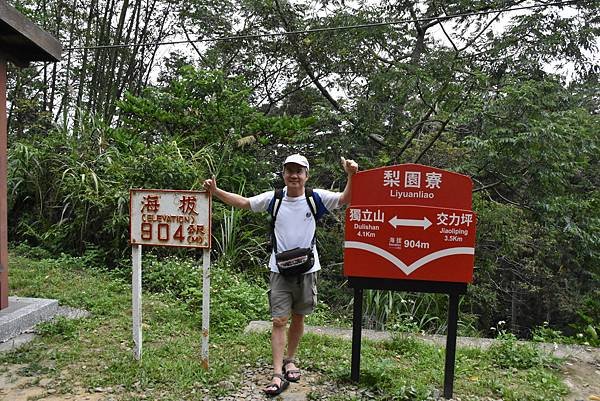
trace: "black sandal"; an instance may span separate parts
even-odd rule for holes
[[[296,365],[297,363],[296,359],[291,358],[287,358],[283,360],[283,370],[285,379],[290,382],[297,382],[299,381],[301,377],[301,373],[300,369],[286,369],[286,365],[292,364]]]
[[[278,378],[282,381],[279,385],[274,383],[269,383],[264,390],[265,394],[269,396],[275,396],[280,394],[288,388],[289,384],[289,381],[282,375],[276,373],[271,376],[274,377]]]

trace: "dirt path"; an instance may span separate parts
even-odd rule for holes
[[[108,400],[103,393],[91,393],[80,387],[73,387],[70,393],[66,394],[62,393],[58,388],[61,383],[47,377],[29,376],[27,372],[27,365],[5,365],[0,368],[0,400],[5,401],[29,401],[33,400],[54,401],[76,400],[95,401]]]
[[[63,386],[60,379],[52,379],[45,377],[31,377],[26,374],[27,365],[5,365],[0,370],[0,400],[5,401],[115,401],[133,395],[125,391],[122,387],[87,389],[77,386],[69,387],[68,393],[62,393]],[[349,399],[353,397],[361,399],[370,399],[368,391],[359,389],[350,385],[339,385],[311,372],[303,372],[302,382],[293,384],[277,399],[283,401],[308,401],[308,394],[312,393],[312,400],[317,395],[319,400],[326,400],[331,396],[345,395]],[[564,364],[563,371],[565,382],[571,391],[564,401],[600,401],[600,366],[580,359],[570,358]],[[269,380],[270,366],[252,367],[246,366],[237,383],[223,383],[223,387],[232,386],[227,390],[233,390],[232,394],[225,397],[213,398],[206,392],[199,394],[199,400],[214,401],[263,401],[267,398],[263,394],[262,389]],[[489,397],[484,400],[489,401]]]
[[[576,401],[580,400],[591,401],[600,401],[600,362],[592,363],[571,358],[569,358],[563,366],[564,381],[571,391],[565,401]]]

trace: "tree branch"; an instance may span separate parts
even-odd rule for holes
[[[488,189],[493,188],[498,185],[504,182],[502,179],[491,184],[485,185],[481,187],[473,189],[472,192],[473,193],[474,193]]]
[[[312,69],[307,59],[305,54],[301,54],[300,49],[304,46],[298,41],[296,36],[290,36],[290,40],[294,42],[294,52],[296,55],[297,60],[299,64],[320,92],[337,111],[344,113],[346,112],[342,106],[334,99],[326,88],[322,85]],[[275,1],[277,10],[286,31],[290,31],[290,25],[285,17],[278,0]]]
[[[454,114],[463,106],[466,101],[466,99],[473,88],[474,84],[471,84],[463,98],[463,101],[458,104],[454,109],[450,115],[449,118],[444,121],[434,137],[430,142],[423,150],[415,160],[414,163],[418,163],[425,154],[434,144],[441,136],[444,131],[446,126],[450,121]]]

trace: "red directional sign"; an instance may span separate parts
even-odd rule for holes
[[[352,276],[457,282],[472,282],[472,269],[474,258],[475,228],[475,214],[469,210],[400,205],[396,206],[352,206],[346,210],[345,263],[345,275]]]
[[[344,263],[345,276],[455,282],[471,282],[473,274],[476,216],[471,209],[472,182],[470,178],[456,173],[416,164],[407,164],[364,171],[357,174],[353,180],[351,203],[346,212]]]
[[[436,168],[417,164],[403,164],[394,166],[383,167],[360,172],[353,177],[351,204],[362,205],[388,205],[407,204],[423,206],[446,207],[462,209],[472,209],[472,180],[467,176]]]

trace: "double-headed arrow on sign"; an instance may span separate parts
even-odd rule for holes
[[[425,217],[421,220],[411,219],[400,219],[395,216],[388,221],[395,229],[399,226],[404,226],[421,227],[425,230],[432,225],[431,221]]]

